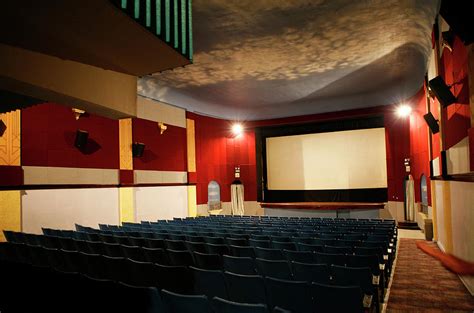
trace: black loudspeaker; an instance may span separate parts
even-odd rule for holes
[[[435,134],[439,132],[439,127],[438,122],[430,112],[423,116],[428,126],[433,134]]]
[[[143,154],[145,148],[145,144],[137,142],[136,142],[132,144],[132,153],[133,157],[141,157]]]
[[[439,76],[437,76],[429,81],[429,85],[430,89],[435,95],[441,104],[445,107],[455,102],[456,102],[456,97],[451,93],[450,89],[445,83],[443,79]]]
[[[74,145],[79,149],[83,149],[86,145],[88,140],[88,136],[89,136],[88,132],[83,130],[77,130],[76,134],[75,141]]]

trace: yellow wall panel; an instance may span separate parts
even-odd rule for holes
[[[196,172],[196,162],[195,141],[195,124],[194,120],[188,119],[186,121],[187,143],[187,160],[188,172]]]
[[[119,120],[119,136],[120,158],[120,169],[125,170],[133,170],[132,147],[132,119],[128,119],[123,119]]]
[[[433,232],[433,240],[436,241],[438,240],[438,227],[439,227],[437,223],[437,213],[436,194],[437,190],[435,182],[431,179],[431,196],[432,212]]]
[[[0,118],[6,126],[6,129],[4,133],[0,138],[0,165],[21,166],[20,158],[21,130],[20,124],[21,116],[21,111],[19,110],[8,112],[9,113],[0,114]]]
[[[119,196],[120,218],[120,223],[127,222],[134,222],[135,220],[134,197],[134,192],[133,188],[119,188]]]
[[[197,215],[197,205],[196,190],[196,186],[189,186],[187,187],[188,197],[188,216],[191,217],[196,217]]]
[[[453,253],[452,228],[451,195],[451,182],[447,181],[443,181],[444,186],[443,191],[443,198],[444,220],[444,227],[446,234],[446,241],[444,245],[445,249],[447,253]]]
[[[17,191],[0,191],[0,241],[5,241],[3,230],[21,231],[21,191],[15,190]]]

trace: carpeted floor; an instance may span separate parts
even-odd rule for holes
[[[413,312],[425,312],[429,313],[442,312],[474,312],[474,299],[462,283],[458,276],[452,273],[442,266],[438,260],[428,255],[416,247],[416,240],[412,239],[400,239],[396,264],[393,280],[390,291],[386,313]]]

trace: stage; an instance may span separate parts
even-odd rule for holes
[[[263,202],[259,204],[264,210],[264,214],[270,216],[287,216],[310,217],[329,217],[352,218],[380,218],[380,210],[385,209],[385,203],[373,203],[351,202],[299,202],[277,203],[269,203]]]

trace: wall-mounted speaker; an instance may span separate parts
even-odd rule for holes
[[[74,145],[79,149],[83,149],[86,145],[88,140],[88,136],[89,136],[88,132],[83,130],[77,130],[76,133],[75,141]]]
[[[429,112],[423,116],[428,126],[433,134],[435,134],[439,132],[439,126],[438,122],[431,113],[432,112]]]
[[[441,104],[445,107],[457,101],[456,97],[451,93],[450,89],[446,84],[443,79],[439,76],[437,76],[429,81],[429,85],[430,89],[435,95]]]
[[[145,148],[145,144],[143,143],[136,142],[132,144],[132,153],[133,157],[141,157],[143,154]]]

